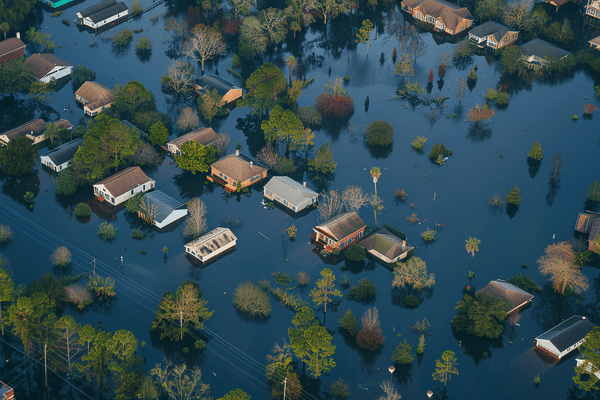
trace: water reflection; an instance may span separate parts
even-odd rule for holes
[[[24,197],[28,192],[33,194],[34,199],[39,194],[40,188],[40,180],[36,169],[36,172],[17,177],[5,177],[3,180],[2,193],[10,197],[14,201],[21,205],[25,206],[29,211],[33,211],[33,202],[26,201]]]
[[[393,149],[393,143],[387,146],[372,146],[368,145],[365,141],[364,145],[368,150],[372,158],[377,159],[384,159],[386,158],[392,153]]]
[[[578,295],[562,295],[556,292],[549,281],[543,287],[541,292],[538,293],[531,312],[533,317],[540,327],[540,334],[552,328],[574,315],[585,315],[585,308],[581,302],[582,297]]]
[[[548,192],[546,196],[546,202],[550,208],[552,206],[558,191],[561,187],[560,183],[560,179],[552,179],[552,177],[549,181],[548,186]]]
[[[191,199],[195,197],[200,197],[204,194],[209,194],[214,192],[215,188],[215,184],[205,179],[206,178],[199,174],[195,175],[187,171],[173,176],[173,180],[179,192],[179,197],[183,199]]]
[[[257,116],[249,112],[246,117],[237,119],[235,128],[243,132],[246,137],[246,141],[248,152],[254,157],[266,144],[264,137],[264,133],[261,127],[262,120]]]
[[[394,287],[391,292],[391,301],[392,305],[403,308],[409,309],[413,309],[418,307],[424,300],[433,298],[434,287],[425,288],[419,291],[418,290],[414,290],[409,287],[399,288],[401,287]],[[419,302],[418,306],[410,306],[406,304],[405,299],[408,296],[413,296],[417,298]]]
[[[509,203],[506,207],[506,212],[510,219],[513,219],[518,211],[519,210],[519,206],[520,205],[516,204]]]
[[[472,358],[476,365],[485,359],[492,357],[492,349],[501,349],[503,346],[503,337],[501,337],[494,339],[473,337],[472,335],[467,335],[453,331],[454,338],[461,343],[460,350],[462,350],[463,354]]]
[[[136,47],[136,56],[141,63],[145,63],[149,62],[152,56],[152,50],[147,50],[137,49]]]
[[[482,122],[478,121],[470,124],[468,132],[467,137],[475,141],[482,141],[491,138],[492,132],[491,128],[486,127],[489,125]]]
[[[399,385],[403,387],[407,387],[412,382],[413,370],[413,364],[401,365],[394,363],[395,369],[393,377]],[[418,357],[421,358],[423,357]]]
[[[529,175],[533,180],[537,174],[541,166],[542,160],[538,160],[530,157],[527,157],[527,162]]]

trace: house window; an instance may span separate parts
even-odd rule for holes
[[[345,247],[345,241],[342,241],[339,246],[341,248]]]
[[[222,175],[223,178],[226,182],[228,179],[229,178],[225,175]]]
[[[114,205],[115,201],[113,197],[112,198],[111,196],[111,201]]]
[[[292,206],[292,208],[295,212],[296,210],[296,206]]]
[[[435,21],[435,19],[431,16],[428,15],[426,18],[427,20],[427,22],[432,23],[436,22]]]
[[[351,237],[349,238],[348,239],[348,244],[350,244],[353,240],[353,238]]]
[[[237,186],[237,182],[236,181],[232,181],[232,185],[235,186]]]
[[[143,190],[145,190],[145,183],[143,186]]]
[[[131,190],[131,194],[133,195],[134,194],[134,190]]]
[[[283,200],[283,204],[285,205],[289,205],[288,204],[287,200]]]

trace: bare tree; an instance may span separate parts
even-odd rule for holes
[[[268,9],[260,11],[258,15],[258,19],[263,30],[267,35],[270,44],[281,42],[285,38],[287,31],[287,19],[289,15],[287,10],[281,10],[277,8],[268,8]]]
[[[420,220],[417,215],[416,213],[412,213],[408,218],[407,216],[407,221],[410,225],[414,225],[416,223],[420,222]]]
[[[555,180],[559,180],[562,176],[562,172],[561,174],[560,170],[562,166],[562,157],[560,152],[559,152],[555,155],[554,155],[552,160],[551,167],[550,179]]]
[[[582,274],[578,266],[575,265],[575,255],[571,244],[565,241],[547,246],[545,251],[546,255],[541,257],[538,261],[540,272],[544,275],[551,275],[550,281],[551,281],[555,290],[561,294],[565,294],[565,290],[569,289],[576,293],[581,293],[589,288],[588,280],[586,276]]]
[[[196,197],[191,200],[187,203],[188,212],[188,216],[186,220],[185,226],[183,230],[183,235],[189,238],[194,239],[200,236],[208,227],[205,216],[207,211],[205,203]]]
[[[362,328],[357,335],[357,345],[362,348],[372,351],[378,350],[385,340],[382,329],[380,326],[379,314],[377,308],[369,308],[361,319],[362,324]]]
[[[221,54],[225,51],[226,44],[221,34],[217,29],[200,24],[198,24],[191,32],[188,40],[184,43],[183,50],[183,54],[195,59],[201,63],[202,72],[204,72],[204,64],[206,60],[210,60],[215,56]]]
[[[508,3],[504,10],[503,21],[509,26],[517,28],[522,31],[530,26],[534,23],[534,16],[532,12],[533,4],[533,0],[517,0],[513,3]]]
[[[467,84],[465,79],[464,78],[460,78],[458,81],[457,86],[457,97],[459,97],[459,103],[462,102],[462,99],[467,88]]]
[[[157,204],[150,204],[150,199],[147,197],[140,202],[140,209],[138,212],[138,216],[144,220],[147,223],[152,225],[155,221],[155,219],[159,211]]]
[[[487,104],[481,107],[480,108],[476,102],[476,106],[470,110],[467,114],[467,118],[472,122],[480,122],[486,119],[490,119],[495,113],[495,110],[488,108]]]
[[[195,71],[195,67],[189,62],[177,61],[172,61],[171,65],[167,71],[167,75],[168,79],[163,79],[165,86],[177,92],[182,92],[188,90],[194,78]]]
[[[192,108],[186,107],[178,118],[176,123],[178,128],[184,132],[188,132],[193,130],[197,128],[199,124],[199,120],[198,115]]]
[[[379,383],[379,385],[384,392],[385,392],[386,396],[382,396],[378,399],[381,400],[398,400],[402,397],[398,392],[394,384],[390,378],[390,380],[386,380]]]
[[[321,193],[318,208],[320,221],[326,221],[332,218],[337,215],[342,211],[343,207],[343,200],[336,191],[332,191],[328,193],[330,194]]]
[[[265,146],[258,152],[257,157],[267,165],[270,169],[274,169],[276,167],[277,163],[277,153],[275,149],[271,146]]]
[[[230,135],[226,133],[219,133],[218,135],[217,133],[218,140],[214,143],[212,145],[215,150],[215,152],[218,157],[224,155],[229,144],[230,144],[231,140]]]
[[[432,272],[428,274],[426,263],[418,257],[412,257],[407,262],[398,264],[398,266],[394,268],[394,279],[392,283],[392,287],[403,287],[408,286],[418,291],[433,286],[435,283],[435,276]]]
[[[358,186],[347,186],[341,195],[345,210],[348,212],[357,212],[360,208],[369,203],[371,197],[363,191],[362,187]]]

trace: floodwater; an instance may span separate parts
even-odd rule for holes
[[[449,97],[437,120],[392,98],[403,79],[395,74],[390,55],[399,44],[383,27],[389,16],[375,19],[378,33],[372,32],[369,56],[364,45],[354,43],[355,17],[339,17],[325,33],[320,23],[265,56],[289,75],[285,60],[291,53],[301,60],[306,78],[316,78],[298,100],[300,106],[311,106],[329,81],[348,74],[347,92],[355,101],[355,114],[342,126],[332,125],[317,131],[313,153],[328,140],[337,163],[334,179],[317,187],[340,191],[349,185],[358,185],[370,193],[374,188],[369,171],[374,165],[383,171],[376,188],[386,207],[377,218],[408,234],[408,241],[436,276],[436,284],[416,309],[407,309],[391,286],[393,274],[382,266],[368,262],[363,269],[339,270],[345,264],[327,265],[314,253],[308,237],[317,221],[317,211],[295,220],[278,209],[264,209],[260,187],[247,196],[231,196],[199,175],[184,174],[167,158],[159,167],[146,170],[158,189],[184,202],[197,195],[207,204],[209,228],[217,227],[228,215],[243,220],[234,232],[238,238],[237,250],[206,267],[197,266],[185,257],[180,225],[169,233],[149,232],[143,241],[132,240],[129,233],[141,224],[122,210],[108,214],[94,200],[89,187],[66,199],[55,196],[54,177],[38,165],[34,174],[21,180],[3,179],[0,197],[0,223],[9,223],[15,232],[15,241],[1,251],[12,263],[16,283],[23,284],[53,270],[48,257],[57,246],[68,243],[74,255],[72,274],[90,271],[95,258],[97,273],[115,277],[117,294],[111,303],[79,310],[69,307],[65,310],[83,324],[101,325],[107,330],[128,329],[145,342],[146,372],[165,357],[199,366],[214,398],[240,387],[255,399],[270,398],[264,376],[265,358],[274,344],[286,337],[294,313],[273,299],[273,313],[267,321],[254,322],[239,315],[231,304],[232,294],[238,283],[272,278],[275,271],[294,275],[303,270],[312,278],[307,289],[295,289],[306,300],[323,267],[331,267],[339,281],[346,273],[353,285],[365,277],[377,284],[377,297],[372,305],[345,300],[328,310],[326,325],[334,337],[336,367],[319,381],[306,379],[304,398],[323,398],[326,385],[341,378],[350,383],[351,399],[372,399],[384,395],[377,383],[390,378],[391,357],[400,335],[417,345],[419,336],[409,328],[425,317],[430,323],[424,356],[391,376],[403,398],[424,398],[428,389],[442,399],[442,386],[430,377],[444,350],[455,350],[460,374],[448,382],[447,399],[579,399],[586,395],[573,386],[574,355],[555,366],[534,352],[533,338],[575,313],[599,322],[597,306],[600,283],[596,268],[584,267],[591,288],[579,298],[556,297],[535,264],[547,245],[572,238],[576,214],[593,205],[584,203],[588,186],[599,177],[598,159],[600,142],[597,118],[573,121],[570,116],[583,114],[584,103],[599,106],[593,89],[599,78],[581,70],[553,80],[515,89],[507,107],[498,110],[482,131],[473,133],[464,117],[470,108],[484,103],[483,94],[500,80],[499,65],[477,55],[468,69],[449,68],[438,90],[436,59],[442,52],[452,53],[453,44],[437,44],[429,33],[420,34],[429,51],[416,62],[414,79],[426,86],[428,72],[433,66],[435,74],[434,91]],[[96,72],[96,81],[108,86],[137,79],[156,95],[157,109],[176,117],[187,104],[160,92],[160,79],[176,51],[164,26],[163,13],[185,9],[168,3],[117,28],[143,29],[126,51],[114,52],[110,40],[113,30],[97,36],[59,22],[64,17],[74,20],[75,12],[94,3],[89,1],[68,7],[61,18],[51,18],[47,9],[36,9],[34,23],[55,40],[57,56],[74,65],[83,64]],[[507,325],[504,335],[498,340],[475,339],[453,334],[449,323],[468,283],[478,290],[494,279],[505,279],[517,273],[531,275],[543,289],[513,327]],[[206,324],[207,350],[183,354],[180,349],[152,341],[148,330],[162,292],[173,291],[186,279],[196,280],[215,315]],[[66,118],[75,124],[83,112],[76,107],[70,82],[45,107],[33,106],[23,97],[0,99],[3,130],[40,115],[51,119]],[[42,368],[20,355],[18,342],[6,339],[0,372],[1,380],[15,387],[18,399],[45,399]],[[337,321],[348,308],[359,318],[373,305],[378,308],[386,341],[382,350],[374,355],[360,352],[339,333]],[[254,155],[262,143],[247,109],[234,109],[216,130],[231,134],[230,153],[239,140],[247,153]],[[382,152],[365,147],[361,128],[379,118],[394,125],[394,145]],[[91,387],[79,382],[71,388],[64,379],[51,374],[48,398],[106,398]],[[496,213],[488,207],[488,197],[498,191],[506,195],[515,184],[523,197],[516,214]],[[456,97],[457,81],[477,64],[478,84],[460,100]],[[526,154],[534,142],[540,141],[545,155],[538,172],[531,178]],[[562,152],[562,176],[559,189],[549,192],[549,175],[552,155]],[[104,243],[95,235],[99,224],[108,218],[118,229],[118,237],[113,243]],[[442,143],[454,152],[442,167],[426,157],[434,143]],[[217,61],[207,63],[205,73],[219,73],[230,80],[231,52]],[[139,60],[134,46],[140,36],[148,36],[154,46],[149,60]],[[84,223],[73,218],[74,206],[82,201],[94,206],[92,218]],[[434,245],[421,243],[420,233],[443,223]],[[426,155],[414,152],[409,144],[416,136],[427,136]],[[464,250],[465,240],[474,236],[482,241],[474,258]],[[294,222],[299,231],[295,242],[284,238],[281,232]],[[367,224],[375,224],[372,208],[363,208],[359,214]],[[33,209],[24,204],[21,197],[29,190],[36,195]],[[395,202],[393,195],[398,188],[409,193],[405,204]],[[422,222],[411,227],[405,220],[414,211]],[[542,383],[536,388],[532,379],[539,374]],[[160,15],[157,25],[149,21],[152,14]],[[258,64],[243,67],[247,76]],[[317,186],[305,176],[299,176],[313,188]],[[471,282],[467,276],[470,270],[476,274]],[[169,250],[166,258],[161,249],[166,245]],[[369,108],[363,105],[369,95]],[[320,308],[315,314],[323,320]]]

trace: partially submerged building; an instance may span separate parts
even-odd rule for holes
[[[179,137],[167,143],[167,150],[175,155],[181,155],[181,146],[186,143],[191,141],[195,141],[205,146],[213,144],[219,140],[217,135],[212,128],[207,128],[203,127],[195,130]]]
[[[584,341],[585,337],[595,326],[585,317],[581,316],[573,316],[550,330],[535,338],[536,347],[538,347],[557,359],[561,359],[581,345]]]
[[[303,210],[317,202],[319,194],[316,192],[306,187],[306,182],[301,184],[286,176],[273,177],[264,187],[264,195],[267,199],[278,202],[295,213]]]
[[[10,141],[19,137],[26,137],[32,141],[32,144],[36,144],[42,142],[44,139],[44,127],[46,123],[43,119],[39,118],[38,119],[32,120],[18,126],[7,131],[0,133],[0,141],[2,145],[7,145]]]
[[[0,400],[13,400],[15,399],[14,394],[14,389],[10,387],[4,383],[0,381]]]
[[[507,313],[508,314],[521,309],[530,303],[534,297],[534,296],[520,288],[506,281],[498,279],[499,280],[491,281],[476,293],[486,293],[494,296],[503,298],[507,300],[511,303],[512,307]]]
[[[237,190],[239,185],[241,189],[248,187],[266,178],[268,169],[258,164],[251,158],[240,153],[238,149],[234,154],[230,154],[225,156],[211,164],[211,173],[208,179],[220,184],[229,192],[233,192]]]
[[[400,238],[385,229],[381,229],[358,242],[358,245],[362,247],[370,254],[388,264],[394,263],[406,258],[408,252],[414,248],[407,244],[406,240]]]
[[[197,80],[200,93],[205,94],[209,90],[217,90],[218,95],[222,97],[220,106],[233,102],[242,97],[242,89],[236,85],[218,75],[205,74]]]
[[[0,64],[13,60],[25,55],[25,49],[26,45],[20,40],[20,35],[18,32],[16,38],[9,38],[4,40],[0,42]]]
[[[474,19],[472,15],[467,8],[461,7],[444,0],[403,0],[401,4],[401,9],[410,14],[414,18],[433,25],[435,30],[443,32],[451,35],[455,35],[471,27]]]
[[[93,185],[94,190],[94,194],[100,202],[105,200],[111,204],[116,206],[124,202],[138,193],[149,191],[155,187],[155,181],[147,176],[138,166],[127,168],[108,177],[100,181]]]
[[[537,69],[547,66],[553,62],[567,57],[571,53],[539,38],[536,38],[520,46],[520,50],[522,51],[524,61],[530,68]]]
[[[579,213],[575,227],[575,231],[588,236],[588,250],[595,251],[600,245],[596,240],[600,237],[600,213],[588,212],[583,213]]]
[[[91,81],[86,81],[75,93],[76,101],[83,105],[84,113],[90,116],[94,116],[106,109],[109,108],[114,100],[113,91],[99,83]]]
[[[343,213],[313,228],[314,234],[310,237],[317,243],[323,245],[325,250],[332,252],[335,250],[342,250],[363,237],[364,232],[366,225],[355,211],[347,213]]]
[[[144,194],[141,198],[145,212],[141,212],[141,217],[145,219],[150,218],[153,225],[161,229],[186,216],[188,212],[185,204],[171,197],[159,190],[155,190]]]
[[[227,228],[218,227],[194,240],[185,245],[185,252],[190,255],[196,258],[202,262],[206,262],[227,251],[235,248],[237,240],[237,237]]]
[[[113,24],[118,20],[127,16],[129,11],[124,2],[117,3],[116,0],[104,0],[77,13],[76,24],[87,26],[93,29],[97,29],[109,24]]]
[[[517,41],[519,32],[510,28],[500,23],[493,21],[488,21],[475,27],[469,31],[469,39],[472,43],[481,48],[486,47],[495,50],[502,48]]]
[[[40,157],[42,165],[44,165],[56,172],[59,172],[71,166],[76,152],[83,143],[84,139],[82,138],[78,138],[63,144],[57,147],[48,153]]]
[[[58,79],[70,75],[73,69],[73,66],[52,54],[46,53],[36,53],[25,60],[25,63],[32,66],[37,80],[48,84],[52,79]]]

